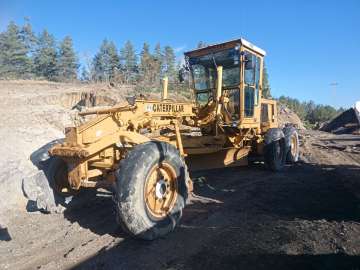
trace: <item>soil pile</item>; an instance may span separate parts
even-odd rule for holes
[[[330,132],[336,134],[360,134],[360,115],[358,109],[354,108],[350,108],[350,109],[342,113],[327,123],[326,123],[319,129],[322,131]]]
[[[300,118],[299,118],[297,114],[283,104],[279,104],[278,111],[278,120],[281,127],[283,127],[287,124],[291,124],[297,128],[297,129],[304,130],[306,129]]]

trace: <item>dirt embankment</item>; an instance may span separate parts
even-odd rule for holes
[[[131,87],[125,87],[122,89],[115,89],[102,84],[96,85],[53,83],[38,81],[0,81],[0,146],[0,192],[0,212],[18,207],[23,210],[26,202],[22,193],[21,184],[23,177],[33,174],[37,170],[30,158],[31,154],[42,146],[56,139],[63,138],[64,127],[72,125],[76,119],[76,112],[84,106],[103,105],[113,105],[123,99],[124,95],[132,91]],[[4,214],[1,219],[5,219]]]

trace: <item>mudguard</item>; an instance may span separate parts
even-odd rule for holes
[[[271,143],[272,142],[277,141],[285,137],[283,130],[279,128],[273,128],[269,129],[265,135],[265,136],[264,140],[266,145]]]

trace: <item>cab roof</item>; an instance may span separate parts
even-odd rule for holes
[[[266,53],[263,49],[262,49],[252,44],[252,43],[248,41],[243,38],[238,38],[240,39],[236,39],[220,43],[214,44],[201,48],[192,50],[184,53],[184,55],[190,57],[194,57],[207,54],[208,53],[212,51],[219,51],[217,50],[232,48],[239,44],[265,57]]]

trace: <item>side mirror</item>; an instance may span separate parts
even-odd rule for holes
[[[254,68],[254,64],[255,64],[253,61],[253,56],[250,54],[245,54],[245,60],[244,58],[245,64],[245,70],[250,70]]]

